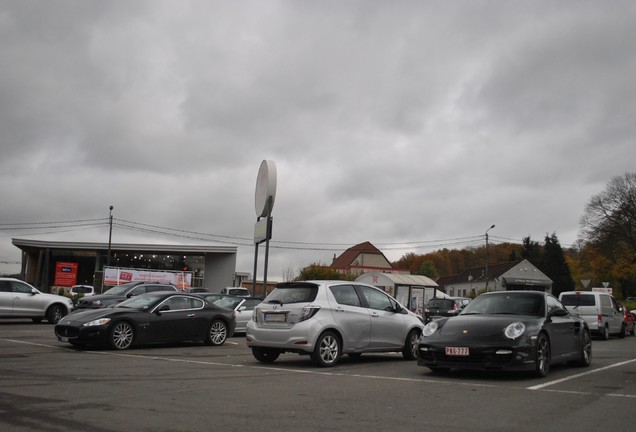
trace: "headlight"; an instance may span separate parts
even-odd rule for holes
[[[102,326],[107,324],[112,320],[109,318],[102,318],[86,323],[85,323],[82,325],[86,327],[95,326]]]
[[[425,326],[422,332],[422,336],[427,337],[432,335],[437,331],[438,327],[437,321],[431,321],[430,323]]]
[[[504,332],[505,336],[508,338],[513,340],[519,338],[524,333],[526,328],[525,324],[524,324],[520,322],[514,322],[507,326]]]

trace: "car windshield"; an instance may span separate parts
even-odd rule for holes
[[[228,309],[234,309],[243,299],[244,298],[239,298],[225,297],[214,302],[215,305]]]
[[[266,303],[278,303],[282,304],[295,303],[308,303],[314,301],[317,295],[318,287],[314,285],[304,284],[299,285],[290,285],[278,286],[268,295],[264,301]]]
[[[544,316],[544,296],[522,293],[513,293],[489,294],[479,296],[468,304],[459,315],[484,314],[506,314],[517,315]]]
[[[114,307],[142,310],[147,310],[153,305],[159,301],[165,296],[161,295],[149,294],[144,295],[136,296],[122,302]]]
[[[132,285],[130,284],[123,284],[121,285],[115,286],[104,292],[103,294],[112,295],[121,295],[125,293],[128,289],[132,287]]]

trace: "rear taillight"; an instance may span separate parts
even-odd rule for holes
[[[598,325],[601,326],[602,324],[602,315],[599,314],[597,317]]]
[[[456,311],[460,309],[458,307],[457,304],[454,304],[453,306],[453,310]]]
[[[318,306],[308,306],[303,308],[299,317],[298,322],[301,322],[311,318],[319,311],[320,307]]]

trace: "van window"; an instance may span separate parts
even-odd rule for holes
[[[561,301],[563,305],[568,306],[596,306],[595,296],[590,294],[565,294],[561,296]]]
[[[601,302],[601,306],[606,307],[612,307],[612,303],[610,297],[606,295],[601,295],[600,298]]]

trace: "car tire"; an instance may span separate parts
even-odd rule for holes
[[[58,304],[53,304],[55,305],[50,306],[46,313],[47,321],[51,324],[56,324],[66,315],[66,311],[64,307]]]
[[[134,340],[135,332],[132,324],[126,321],[120,321],[113,324],[110,331],[109,336],[109,343],[112,348],[118,350],[125,350],[131,347]]]
[[[253,347],[252,352],[253,356],[260,362],[265,363],[271,363],[275,361],[280,355],[280,351],[275,349],[259,347]]]
[[[619,334],[618,335],[619,338],[624,338],[627,334],[627,329],[625,324],[624,321],[621,325],[621,329]]]
[[[227,340],[228,329],[226,323],[220,319],[216,319],[209,326],[207,335],[206,340],[206,344],[216,346],[222,345]]]
[[[537,338],[535,349],[535,375],[542,378],[548,376],[550,368],[550,345],[548,337],[545,333],[540,333]]]
[[[577,360],[576,365],[582,367],[586,367],[590,366],[591,362],[592,354],[592,345],[591,338],[590,334],[588,330],[583,330],[580,352],[578,362]]]
[[[607,324],[606,325],[605,324],[601,333],[601,339],[604,340],[608,340],[610,335],[609,332],[609,328]]]
[[[311,355],[312,360],[318,367],[330,367],[334,366],[338,363],[341,353],[341,344],[337,335],[330,331],[326,331],[318,337],[315,346],[314,351]]]
[[[406,360],[416,360],[417,356],[418,342],[420,337],[420,333],[417,329],[412,329],[408,334],[405,341],[405,344],[402,351],[403,358]]]

